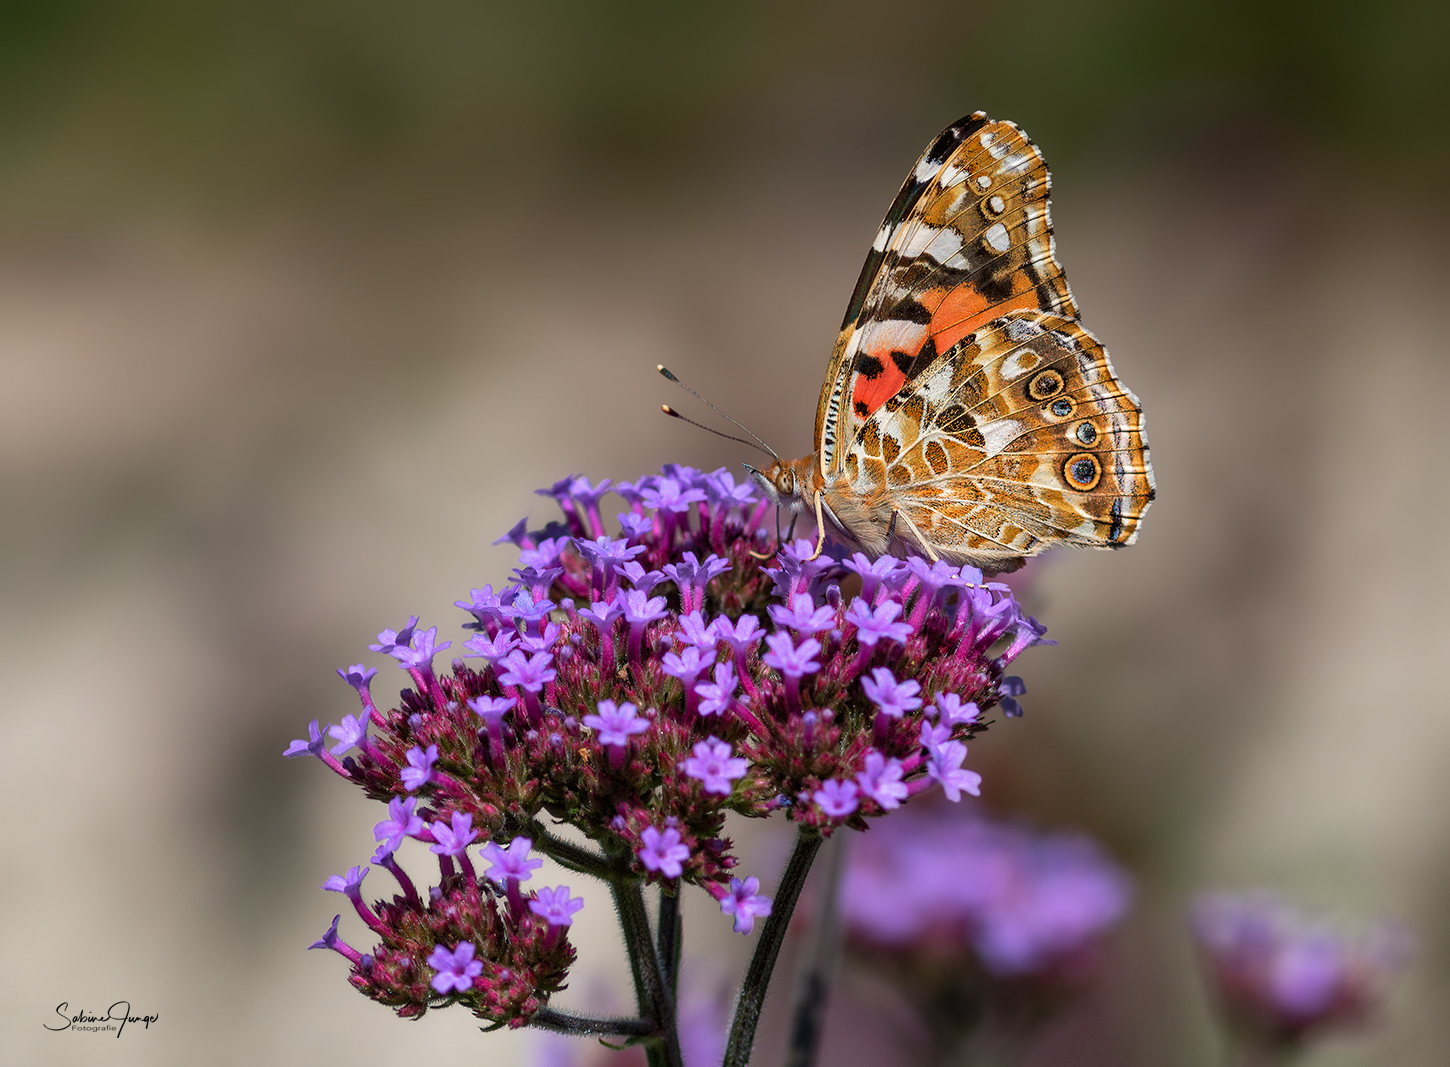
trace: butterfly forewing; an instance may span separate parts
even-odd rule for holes
[[[816,435],[822,473],[839,470],[844,447],[853,441],[869,417],[939,356],[976,328],[1012,310],[1044,310],[1075,318],[1076,307],[1054,253],[1049,211],[1050,178],[1040,152],[1017,126],[976,113],[946,129],[918,160],[881,227],[850,302],[818,405]]]

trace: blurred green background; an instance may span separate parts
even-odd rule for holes
[[[0,1026],[16,1063],[377,1062],[438,1054],[503,1065],[533,1054],[529,1035],[481,1035],[460,1012],[405,1025],[347,989],[339,961],[302,952],[338,908],[315,887],[368,854],[375,811],[314,765],[279,759],[311,717],[335,721],[353,708],[331,669],[360,659],[375,632],[416,612],[459,642],[458,596],[506,576],[510,554],[488,546],[563,473],[631,478],[669,462],[737,464],[742,450],[652,414],[671,395],[652,370],[663,361],[784,452],[804,453],[833,333],[869,240],[908,166],[941,126],[978,107],[1023,125],[1053,165],[1058,249],[1089,325],[1144,403],[1161,493],[1133,550],[1034,562],[1024,596],[1060,644],[1021,659],[1029,713],[973,746],[992,809],[1093,832],[1135,873],[1141,896],[1102,985],[1048,1035],[1032,1064],[1206,1065],[1221,1055],[1183,931],[1184,901],[1199,888],[1268,885],[1339,916],[1400,915],[1423,946],[1377,1032],[1316,1050],[1308,1064],[1442,1064],[1450,1044],[1449,706],[1438,672],[1450,632],[1443,430],[1450,375],[1443,324],[1448,9],[1443,4],[1157,3],[672,5],[55,0],[0,4],[0,665],[8,826],[0,856]],[[161,1021],[118,1040],[43,1030],[60,1000],[98,1010],[123,997]],[[609,999],[608,908],[593,902],[572,997]],[[746,946],[696,900],[691,943],[726,960]],[[857,1039],[826,1046],[832,1062],[910,1062],[903,1045]],[[752,843],[768,883],[780,845],[765,834]]]

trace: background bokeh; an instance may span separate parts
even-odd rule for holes
[[[1445,239],[1447,30],[1443,4],[1286,2],[738,5],[389,3],[325,0],[16,0],[0,7],[0,506],[4,838],[0,842],[0,1034],[9,1062],[47,1064],[517,1062],[536,1051],[530,1035],[481,1035],[461,1011],[406,1025],[347,989],[339,959],[302,951],[339,909],[317,885],[369,854],[375,810],[312,762],[279,758],[310,717],[336,721],[354,705],[332,668],[361,659],[375,632],[415,612],[459,640],[458,596],[506,575],[510,554],[489,545],[561,474],[633,477],[673,460],[712,467],[749,458],[742,449],[657,416],[663,361],[786,453],[807,451],[820,374],[866,246],[909,164],[941,126],[976,107],[1023,124],[1053,164],[1058,248],[1085,316],[1145,405],[1160,493],[1134,549],[1034,562],[1025,597],[1060,645],[1024,657],[1028,714],[973,746],[991,809],[1095,833],[1136,876],[1141,892],[1104,984],[1049,1036],[1034,1064],[1209,1065],[1222,1055],[1184,933],[1184,901],[1199,888],[1265,885],[1342,916],[1397,915],[1418,931],[1422,949],[1377,1032],[1314,1052],[1310,1065],[1441,1064],[1450,1045],[1450,712],[1440,671],[1447,641]],[[44,1031],[58,1001],[100,1010],[121,997],[161,1020],[120,1040]],[[905,1062],[906,1051],[842,1009],[827,1054],[835,1064]],[[695,900],[690,942],[726,980],[744,941]],[[613,957],[606,904],[593,899],[582,934],[586,963]],[[607,1003],[621,974],[608,963],[582,968],[570,996]],[[749,845],[768,884],[781,850],[767,834]]]

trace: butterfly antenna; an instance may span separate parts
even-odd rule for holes
[[[779,456],[766,443],[751,431],[677,378],[672,372],[662,365],[657,365],[657,371],[664,377],[677,385],[725,419],[745,432],[753,441],[748,441],[722,433],[682,415],[667,405],[662,405],[662,409],[665,414],[679,419],[730,440],[756,447],[779,462]]]

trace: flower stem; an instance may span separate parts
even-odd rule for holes
[[[536,820],[530,828],[536,849],[568,869],[612,882],[619,877],[623,869],[615,864],[606,856],[553,835]]]
[[[760,1016],[771,975],[778,957],[793,911],[822,839],[815,831],[803,828],[799,831],[795,845],[772,902],[772,912],[764,925],[741,990],[722,1067],[746,1067],[749,1061]]]
[[[544,1007],[532,1017],[530,1025],[554,1032],[588,1037],[593,1036],[614,1036],[647,1037],[653,1033],[652,1023],[642,1018],[616,1018],[587,1016]]]
[[[844,833],[837,833],[824,845],[825,865],[817,887],[812,928],[800,968],[786,1067],[812,1067],[816,1060],[823,1032],[824,1018],[839,954],[842,935],[838,900],[849,839]]]
[[[657,926],[659,954],[664,973],[664,979],[672,1001],[677,1003],[678,993],[679,966],[682,949],[682,919],[679,908],[680,898],[678,893],[671,893],[661,886]]]
[[[651,933],[640,882],[616,880],[610,883],[629,958],[640,1014],[649,1020],[656,1039],[646,1045],[650,1067],[682,1067],[683,1063],[678,1041],[673,998],[669,991]]]

